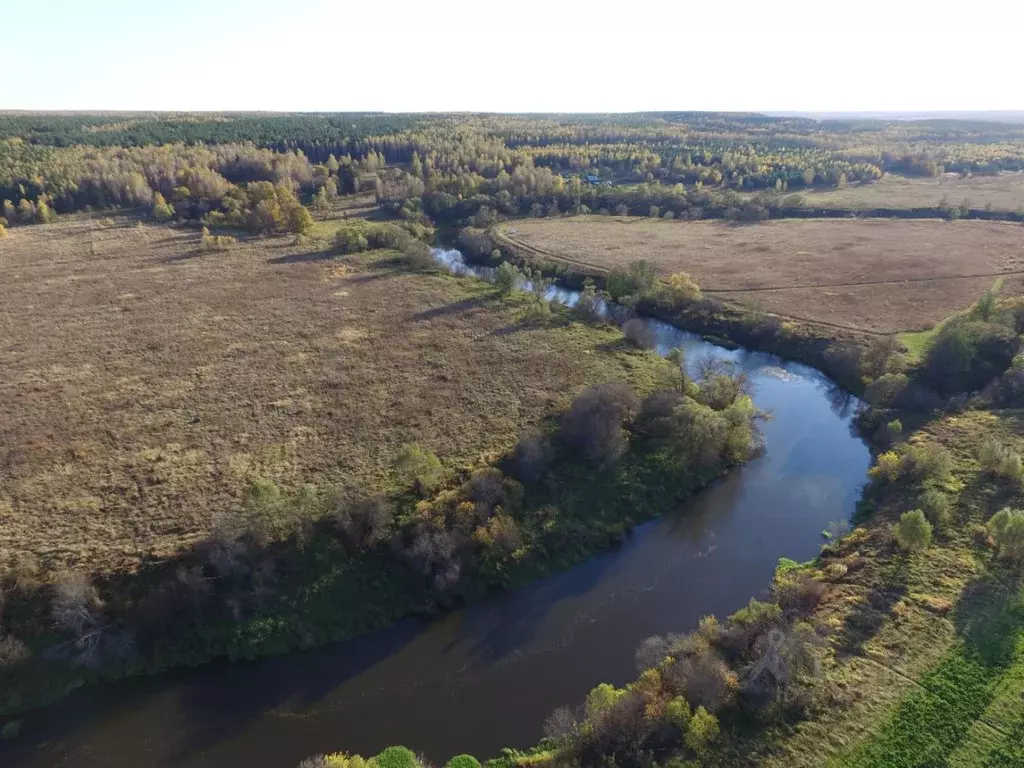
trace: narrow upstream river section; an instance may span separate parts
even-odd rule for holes
[[[801,560],[815,556],[828,522],[850,518],[869,464],[869,451],[851,432],[850,420],[856,401],[815,370],[760,353],[726,350],[652,319],[660,354],[681,346],[691,363],[708,354],[734,362],[752,377],[755,403],[773,415],[764,428],[766,452],[664,517],[639,527],[623,546],[561,574],[430,621],[407,620],[383,632],[313,651],[249,663],[225,663],[82,690],[53,706],[27,714],[20,736],[0,744],[0,766],[189,768],[243,765],[294,768],[302,758],[318,752],[341,751],[373,754],[390,744],[405,744],[438,764],[463,751],[490,758],[504,746],[527,747],[540,738],[544,719],[557,706],[577,703],[599,682],[625,683],[635,677],[634,650],[642,639],[653,634],[689,631],[703,615],[727,615],[766,590],[779,557]],[[455,272],[488,275],[464,264],[457,251],[437,250],[435,256]],[[549,296],[573,304],[577,293],[549,288]]]

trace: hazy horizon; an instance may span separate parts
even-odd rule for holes
[[[19,77],[8,77],[0,111],[394,112],[602,113],[690,111],[822,114],[851,113],[1008,113],[1024,109],[1017,91],[1007,87],[1015,69],[1016,32],[1024,18],[1019,4],[984,0],[972,7],[972,16],[1000,19],[980,33],[945,46],[949,21],[931,5],[864,0],[854,12],[805,0],[784,0],[776,4],[740,0],[724,16],[720,9],[654,0],[630,4],[628,15],[611,4],[523,0],[514,11],[461,0],[440,0],[430,5],[399,0],[384,11],[371,5],[300,0],[286,8],[269,0],[181,0],[172,7],[143,6],[123,0],[88,3],[57,0],[48,4],[18,4],[5,12],[8,61],[25,63]]]

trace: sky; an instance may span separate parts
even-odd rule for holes
[[[0,110],[385,111],[602,112],[692,110],[833,112],[874,111],[1024,110],[1024,90],[1020,86],[1020,31],[1024,25],[1024,3],[1019,0],[716,0],[413,0],[173,0],[161,3],[120,0],[8,1],[0,19],[7,74],[0,92]]]

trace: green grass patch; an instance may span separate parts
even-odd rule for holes
[[[897,339],[907,350],[907,362],[913,364],[920,362],[923,358],[926,351],[941,326],[937,325],[927,331],[913,332],[906,332],[898,334]]]
[[[1002,699],[1007,687],[1004,682],[1018,681],[1024,661],[1024,606],[1019,595],[991,621],[981,624],[937,666],[920,680],[920,685],[902,700],[893,714],[871,739],[832,764],[846,768],[863,768],[882,765],[905,768],[951,764],[949,759],[974,737],[972,733],[978,720],[983,717],[992,705]],[[1019,742],[1007,740],[990,752],[992,757],[1004,752],[1011,761],[1015,750],[1019,751]],[[1012,762],[977,764],[1020,765]]]

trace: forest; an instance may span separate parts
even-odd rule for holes
[[[803,206],[798,192],[868,183],[890,173],[930,178],[947,173],[985,175],[1024,169],[1024,131],[1014,125],[907,122],[878,125],[736,115],[699,116],[682,113],[603,118],[500,116],[328,116],[182,115],[178,117],[44,115],[0,117],[0,197],[7,226],[47,220],[49,214],[110,207],[149,208],[158,220],[175,218],[258,231],[304,231],[310,224],[294,213],[297,202],[325,204],[336,196],[367,190],[409,215],[426,214],[441,224],[486,226],[500,216],[601,212],[629,215],[760,219]],[[944,206],[948,215],[971,215],[972,208],[954,200]]]

